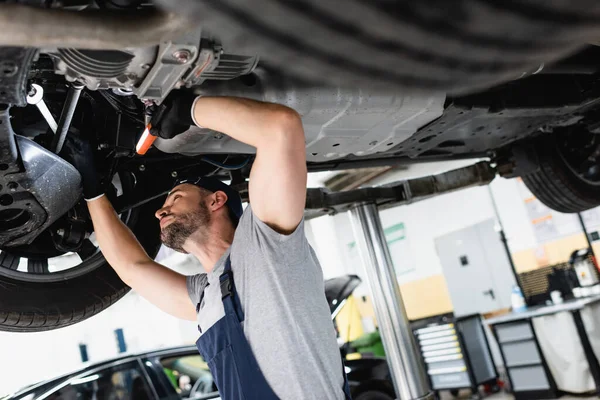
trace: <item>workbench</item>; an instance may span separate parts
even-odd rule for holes
[[[507,374],[515,399],[546,399],[557,398],[562,393],[578,393],[595,392],[600,395],[600,365],[597,361],[600,357],[600,296],[576,299],[559,304],[545,306],[531,307],[521,312],[514,312],[485,320],[498,343]]]

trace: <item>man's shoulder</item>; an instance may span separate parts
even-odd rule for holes
[[[232,268],[240,267],[240,265],[251,265],[268,262],[284,265],[293,265],[308,261],[310,253],[310,247],[304,231],[304,219],[300,222],[297,228],[291,234],[283,234],[276,231],[258,218],[252,211],[251,207],[247,206],[241,218],[231,247],[231,254]]]
[[[240,218],[234,239],[238,236],[244,237],[251,232],[256,232],[266,239],[270,239],[278,241],[284,241],[299,236],[304,238],[304,217],[299,223],[295,230],[290,233],[280,233],[271,227],[254,214],[251,205],[248,205]]]

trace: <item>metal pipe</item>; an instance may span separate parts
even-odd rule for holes
[[[51,148],[52,148],[55,154],[57,154],[61,151],[65,141],[80,95],[83,88],[83,85],[79,83],[72,83],[68,92],[59,120],[57,129],[53,139]]]
[[[334,161],[321,163],[307,163],[308,172],[316,172],[342,170],[364,168],[392,166],[402,166],[427,163],[442,163],[450,161],[473,160],[473,164],[483,160],[488,160],[491,158],[489,153],[484,152],[438,156],[428,156],[416,158],[411,158],[407,156],[384,156],[380,158],[372,158],[364,157],[347,160]]]
[[[502,243],[514,277],[516,283],[520,289],[522,294],[524,291],[519,279],[518,273],[516,269],[512,255],[504,229],[493,193],[489,184],[487,187],[488,191],[491,201],[495,216],[496,221],[499,227],[499,231],[500,239]]]
[[[428,382],[409,323],[401,295],[395,272],[376,205],[369,203],[359,205],[350,210],[350,214],[354,233],[357,240],[360,256],[366,271],[367,279],[370,287],[380,332],[385,350],[387,360],[398,398],[405,400],[430,400],[434,398],[434,393],[430,390]]]
[[[595,259],[595,255],[591,240],[590,241],[590,236],[587,230],[587,228],[584,221],[582,216],[581,213],[577,213],[578,219],[583,232],[585,235],[586,241],[591,254]]]
[[[61,9],[45,9],[18,4],[4,3],[0,5],[0,26],[2,30],[0,37],[0,46],[84,48],[89,49],[120,49],[155,45],[178,36],[197,25],[197,21],[192,21],[185,16],[155,11],[138,12],[134,15],[114,10],[73,11]]]

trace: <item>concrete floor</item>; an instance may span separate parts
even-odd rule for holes
[[[470,391],[466,390],[461,392],[458,398],[453,397],[450,393],[446,392],[441,392],[441,400],[466,399],[470,399]],[[511,394],[503,393],[498,393],[485,398],[485,400],[512,400],[515,398]],[[594,399],[598,399],[598,397],[581,397],[565,396],[560,398],[560,400],[581,400]]]

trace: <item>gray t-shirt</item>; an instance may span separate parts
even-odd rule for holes
[[[231,263],[236,287],[244,313],[243,329],[250,346],[268,383],[278,397],[282,399],[344,399],[341,357],[329,308],[325,297],[322,271],[316,255],[306,239],[303,220],[292,234],[282,236],[256,217],[249,205],[241,218],[230,249],[222,256],[211,273],[191,276],[187,278],[187,288],[193,303],[197,304],[204,289],[204,295],[198,316],[198,323],[202,332],[206,332],[214,323],[224,316],[219,280],[227,256],[231,253]]]

